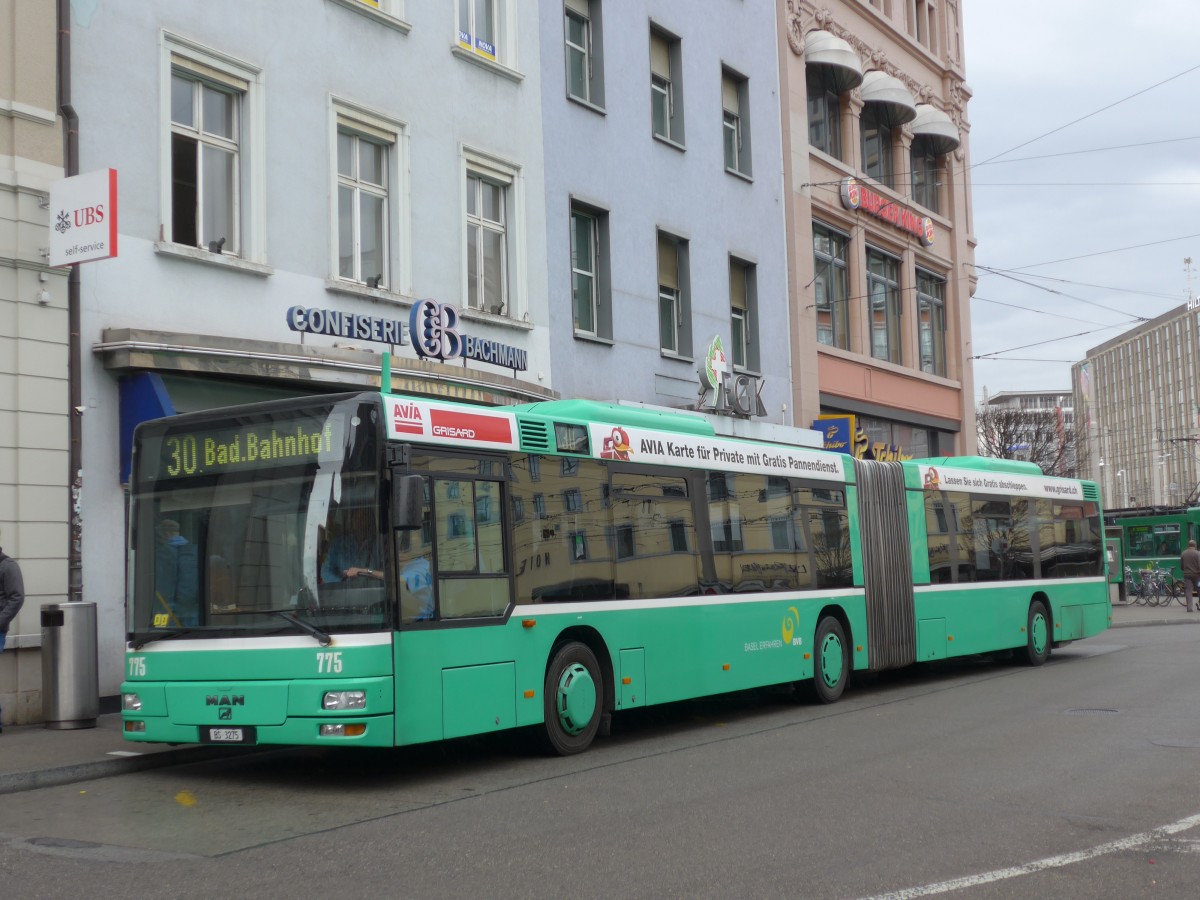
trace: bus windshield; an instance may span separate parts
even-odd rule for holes
[[[189,416],[143,424],[136,434],[132,485],[131,594],[128,629],[135,644],[167,638],[191,638],[227,634],[307,634],[325,644],[329,633],[386,629],[394,619],[388,587],[387,541],[382,540],[379,477],[378,406],[357,397],[295,409],[273,407],[219,422],[211,417]]]

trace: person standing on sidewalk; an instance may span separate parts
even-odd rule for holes
[[[0,547],[0,654],[3,650],[10,624],[24,603],[24,591],[22,574],[17,562],[5,554]],[[0,711],[0,733],[3,729],[2,711]]]
[[[1195,611],[1194,599],[1200,580],[1200,551],[1195,540],[1189,540],[1187,548],[1182,553],[1180,561],[1183,577],[1187,612]]]

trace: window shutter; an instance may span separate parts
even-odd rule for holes
[[[565,0],[565,5],[567,10],[576,13],[581,16],[586,18],[590,15],[589,0]]]
[[[216,84],[244,93],[249,90],[249,82],[228,72],[218,69],[195,60],[180,56],[173,55],[171,62],[173,68],[182,71],[187,72]]]
[[[727,74],[722,74],[722,100],[724,111],[738,115],[740,110],[737,82]]]
[[[730,266],[730,294],[731,306],[735,309],[747,310],[746,297],[746,268],[739,263],[733,262]]]
[[[660,234],[658,243],[659,269],[658,276],[660,285],[678,291],[678,264],[676,243],[671,239]]]
[[[667,80],[670,80],[670,56],[668,42],[661,36],[652,32],[651,37],[651,68],[652,74]]]

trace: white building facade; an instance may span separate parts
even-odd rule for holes
[[[432,5],[408,0],[308,0],[285,7],[220,0],[203,5],[154,0],[136,4],[101,4],[72,24],[73,101],[80,117],[79,170],[115,168],[119,176],[119,257],[82,266],[84,481],[83,596],[99,605],[100,695],[118,693],[124,636],[126,491],[129,435],[136,421],[152,416],[295,394],[379,387],[381,352],[392,352],[393,390],[496,404],[551,397],[538,7],[515,0]],[[452,304],[461,314],[460,331],[495,342],[524,367],[421,360],[400,336],[415,299]]]

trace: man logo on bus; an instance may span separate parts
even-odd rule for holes
[[[604,438],[600,458],[605,459],[610,459],[624,461],[630,461],[631,447],[628,434],[623,428],[614,427],[610,436]]]
[[[791,645],[800,646],[802,643],[802,639],[795,636],[795,631],[798,624],[799,614],[796,607],[789,607],[786,615],[784,616],[782,624],[782,638],[785,646]]]

